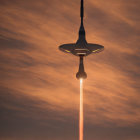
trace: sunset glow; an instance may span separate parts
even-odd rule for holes
[[[67,43],[76,43],[80,24],[80,0],[0,0],[0,33],[0,102],[0,140],[76,140],[83,139],[83,127],[84,129],[84,140],[140,140],[140,38],[140,0],[85,0],[84,7],[84,25],[86,32],[86,40],[90,43],[100,44],[104,46],[104,51],[84,58],[84,67],[87,74],[88,78],[82,82],[80,84],[75,75],[78,70],[79,58],[68,53],[62,53],[57,46]],[[83,98],[84,100],[84,118],[83,115]],[[84,86],[84,99],[83,96],[83,88]],[[84,119],[84,128],[83,125],[83,117]]]

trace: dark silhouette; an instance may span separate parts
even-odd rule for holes
[[[77,74],[76,73],[76,78],[78,79],[83,78],[84,80],[87,76],[87,75],[84,70],[83,59],[83,57],[88,55],[92,53],[97,53],[103,50],[105,48],[101,45],[89,43],[87,43],[85,36],[85,31],[83,23],[84,11],[84,7],[83,0],[81,0],[81,15],[80,13],[81,17],[81,23],[79,31],[79,37],[76,43],[66,44],[62,44],[64,45],[59,46],[59,49],[64,52],[73,54],[74,55],[79,56],[80,58],[79,70]]]
[[[78,79],[83,78],[81,79],[86,79],[87,77],[87,75],[85,71],[84,70],[83,59],[83,55],[78,56],[80,57],[79,70],[76,75],[77,80]]]

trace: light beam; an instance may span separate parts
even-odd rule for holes
[[[83,140],[83,136],[84,124],[83,110],[83,80],[81,77],[80,82],[80,104],[79,117],[79,140]]]

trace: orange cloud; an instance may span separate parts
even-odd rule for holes
[[[14,112],[13,117],[30,118],[37,121],[42,126],[44,121],[49,124],[48,127],[54,124],[55,121],[59,121],[64,123],[67,119],[71,122],[78,119],[79,101],[79,81],[74,77],[78,69],[78,58],[71,55],[64,54],[58,50],[58,45],[65,43],[75,42],[77,38],[80,21],[79,14],[79,1],[73,1],[63,0],[59,1],[55,0],[50,1],[46,0],[34,1],[26,1],[28,0],[20,1],[15,0],[13,1],[2,1],[0,6],[1,12],[0,16],[1,18],[0,27],[1,31],[0,44],[0,66],[1,79],[0,83],[1,87],[2,110],[9,110]],[[140,63],[139,36],[140,32],[139,27],[139,1],[136,0],[127,2],[127,3],[120,0],[115,2],[112,0],[107,1],[101,0],[95,1],[89,0],[85,2],[85,28],[87,32],[87,41],[104,45],[106,49],[102,53],[90,56],[85,59],[85,69],[88,75],[88,79],[84,81],[84,103],[85,119],[87,124],[108,127],[123,127],[130,128],[131,131],[135,125],[139,130],[140,126],[136,126],[136,125],[140,123],[140,105],[139,100],[140,84]],[[50,136],[49,139],[55,140],[55,137]],[[115,139],[112,135],[108,140]],[[140,138],[140,135],[138,135],[135,139]],[[50,119],[52,123],[48,123]],[[5,118],[9,120],[8,116]]]

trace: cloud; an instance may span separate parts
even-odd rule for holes
[[[1,138],[6,139],[13,138],[14,140],[23,138],[23,139],[45,139],[45,137],[54,140],[62,139],[63,131],[66,130],[68,131],[63,138],[69,137],[72,140],[74,136],[78,137],[77,131],[78,123],[79,97],[79,82],[75,77],[78,67],[78,58],[63,53],[58,50],[59,44],[76,42],[80,22],[79,13],[79,1],[73,1],[63,0],[59,1],[55,0],[50,1],[46,0],[34,1],[19,1],[15,0],[13,1],[1,1],[0,7],[1,9],[1,19],[0,28],[1,32],[0,41],[0,47],[1,99],[2,120],[4,128],[1,134]],[[133,1],[125,2],[121,0],[115,2],[112,0],[106,2],[102,0],[96,1],[88,0],[85,4],[85,26],[87,33],[87,41],[104,45],[105,49],[102,53],[85,58],[85,68],[89,78],[84,83],[84,100],[85,122],[85,126],[87,133],[86,137],[90,140],[93,136],[98,140],[103,139],[111,130],[112,134],[105,139],[111,140],[118,139],[136,139],[140,137],[137,132],[139,130],[140,116],[139,110],[140,108],[139,100],[140,82],[140,73],[139,36],[140,32],[139,27],[139,1]],[[126,128],[127,137],[121,133]],[[95,132],[97,128],[96,136],[91,133],[92,128]],[[99,129],[102,130],[103,137],[99,135]],[[11,129],[16,126],[15,131]],[[22,137],[26,134],[27,137]],[[46,131],[41,129],[46,129],[48,133]],[[131,134],[128,133],[133,130]],[[15,132],[18,131],[19,135]],[[136,133],[133,131],[136,129]],[[36,136],[32,136],[36,133]]]

